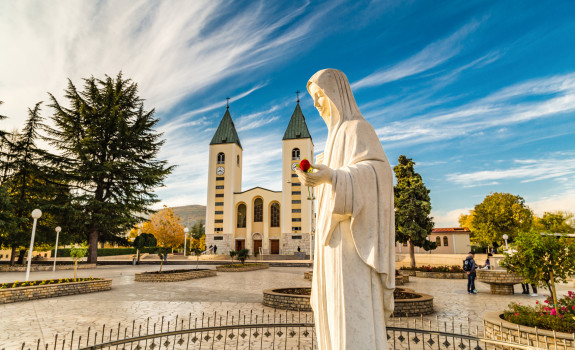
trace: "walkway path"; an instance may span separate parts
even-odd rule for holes
[[[275,267],[265,270],[236,273],[219,273],[217,277],[162,284],[134,282],[134,276],[136,272],[157,270],[158,266],[101,266],[95,269],[79,270],[79,277],[104,277],[113,279],[113,290],[105,292],[0,305],[0,349],[19,349],[24,340],[27,344],[34,343],[39,339],[53,345],[54,334],[58,333],[62,336],[76,329],[76,334],[86,331],[89,326],[100,329],[104,323],[108,326],[131,323],[133,319],[143,321],[149,316],[153,322],[164,316],[166,320],[173,320],[177,316],[185,319],[199,317],[204,313],[238,312],[261,311],[262,289],[310,286],[310,282],[303,279],[303,274],[310,268],[290,267]],[[470,296],[466,292],[466,280],[437,280],[410,277],[412,281],[406,287],[435,296],[436,315],[442,318],[453,318],[457,321],[466,322],[468,317],[480,323],[484,312],[503,309],[512,301],[534,304],[535,300],[543,300],[544,296],[532,297],[522,295],[506,296],[490,295],[488,285],[477,283],[479,294]],[[32,272],[31,279],[41,279],[71,277],[73,271]],[[0,283],[25,279],[25,273],[0,273]],[[570,285],[560,285],[559,293],[564,294],[573,289]],[[177,269],[181,266],[165,266],[164,269]],[[521,289],[516,285],[516,291]]]

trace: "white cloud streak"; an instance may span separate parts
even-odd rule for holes
[[[486,97],[449,110],[433,112],[408,119],[391,123],[387,126],[376,129],[381,141],[392,143],[396,146],[426,143],[463,137],[494,128],[501,130],[508,126],[575,111],[575,73],[535,79],[508,87],[495,92]]]
[[[464,39],[479,26],[479,22],[473,20],[446,38],[437,41],[430,44],[416,54],[396,64],[389,68],[373,73],[358,81],[352,84],[352,89],[358,89],[382,85],[390,82],[395,81],[427,71],[442,64],[459,53]]]
[[[523,183],[552,179],[564,182],[565,178],[575,180],[575,153],[561,153],[553,156],[546,157],[541,159],[521,159],[514,162],[517,166],[512,166],[506,169],[483,170],[469,173],[461,173],[447,174],[446,179],[451,182],[466,187],[473,187],[493,184],[494,182],[514,180]]]

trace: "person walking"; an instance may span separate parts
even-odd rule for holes
[[[537,292],[537,288],[535,284],[531,284],[532,291],[531,295],[529,292],[529,284],[527,283],[521,283],[523,291],[522,294],[529,294],[532,296],[538,296]]]
[[[467,273],[468,281],[467,288],[468,294],[477,294],[477,290],[475,288],[475,282],[477,266],[474,259],[474,254],[473,252],[469,252],[469,253],[463,264],[463,268],[466,272]]]
[[[216,254],[217,254],[217,245],[214,245],[213,248],[213,253]]]

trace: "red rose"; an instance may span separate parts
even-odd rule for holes
[[[303,159],[300,163],[299,165],[300,169],[304,172],[308,172],[310,170],[311,166],[310,162],[306,159]]]

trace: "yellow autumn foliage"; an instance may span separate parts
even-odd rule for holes
[[[143,233],[150,233],[154,235],[159,247],[165,247],[176,248],[182,246],[184,242],[184,227],[181,223],[181,218],[174,213],[173,209],[165,207],[153,215],[152,215],[148,221],[144,222],[142,230]]]

